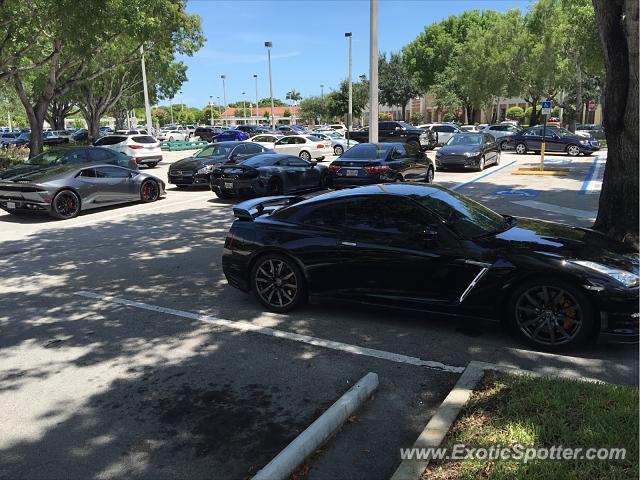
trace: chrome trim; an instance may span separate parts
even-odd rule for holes
[[[487,268],[487,269],[491,267],[491,264],[489,263],[472,260],[466,259],[465,262],[466,264],[479,266],[483,268]]]
[[[340,244],[344,246],[349,246],[353,247],[357,246],[357,244],[353,242],[351,242],[341,241]]]
[[[583,285],[584,288],[588,290],[600,292],[599,291],[604,291],[604,287],[600,286],[588,285]]]
[[[489,269],[490,265],[484,264],[489,266],[483,267],[480,271],[467,287],[460,297],[459,302],[460,303],[464,302],[463,301],[486,273]],[[471,264],[476,265],[480,262],[470,263],[474,261],[465,261]]]

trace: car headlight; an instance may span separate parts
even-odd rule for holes
[[[215,168],[215,166],[213,165],[208,165],[202,168],[197,171],[197,174],[208,174],[212,172]]]
[[[639,285],[639,277],[634,273],[619,269],[606,266],[596,262],[588,261],[572,261],[570,262],[598,272],[616,280],[627,287],[634,287]]]
[[[473,157],[481,155],[481,152],[479,151],[476,151],[472,152],[466,152],[463,154],[467,157]]]
[[[591,140],[586,139],[584,140],[580,140],[579,143],[584,145],[588,145],[590,141]]]

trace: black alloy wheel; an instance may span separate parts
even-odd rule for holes
[[[270,254],[258,259],[252,270],[252,289],[260,302],[270,310],[277,312],[287,312],[299,305],[305,298],[303,278],[300,270],[292,259],[284,256],[275,254]]]
[[[80,211],[80,198],[76,193],[70,190],[62,190],[56,194],[52,201],[50,215],[54,218],[64,220],[76,217]]]

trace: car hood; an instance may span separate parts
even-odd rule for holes
[[[439,155],[460,155],[466,152],[470,152],[479,151],[482,147],[479,145],[455,145],[447,146],[445,145],[438,150]]]
[[[187,157],[171,164],[170,169],[171,170],[190,169],[195,170],[203,167],[207,165],[219,164],[228,161],[228,158],[224,157],[202,157],[198,158],[192,157]]]
[[[516,225],[508,230],[487,239],[493,248],[507,248],[511,251],[521,249],[533,256],[539,255],[555,257],[559,259],[591,261],[638,273],[638,256],[636,251],[629,246],[594,230],[539,220],[518,217]]]

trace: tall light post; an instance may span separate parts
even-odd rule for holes
[[[221,119],[223,113],[220,98],[220,96],[217,96],[217,101],[218,109]]]
[[[225,83],[226,75],[221,75],[221,76],[223,87],[223,94],[224,106],[222,123],[225,124],[226,111],[227,107],[226,90],[226,85]]]
[[[272,46],[272,42],[268,41],[264,43],[266,48],[267,48],[268,54],[269,81],[270,89],[271,111],[271,119],[272,129],[276,130],[275,129],[275,110],[273,94],[272,75],[271,60],[271,56],[270,54]]]
[[[213,113],[212,100],[213,96],[209,96],[210,100],[209,102],[210,114],[210,125],[214,126],[213,125]]]
[[[369,97],[370,105],[369,132],[369,143],[378,143],[378,67],[377,24],[377,0],[370,0],[370,79]]]
[[[172,98],[170,102],[170,112],[171,122],[172,126],[174,124],[174,120],[172,104],[174,99]]]
[[[255,85],[256,105],[256,124],[259,124],[259,108],[258,89],[258,76],[259,75],[255,74],[253,76],[255,80]]]
[[[181,107],[181,112],[184,112],[184,108],[183,93],[181,90],[179,93],[180,97]]]
[[[353,108],[352,91],[352,32],[346,32],[344,36],[348,38],[348,104],[347,123],[346,127],[348,132],[352,129],[352,112]],[[347,150],[349,147],[349,136],[347,132]]]
[[[152,130],[152,126],[151,109],[150,105],[146,73],[145,60],[143,47],[141,44],[140,48],[141,60],[141,66],[143,85],[143,90],[145,106],[145,112],[147,127],[147,131],[151,134]],[[9,127],[11,127],[10,122],[9,123]]]
[[[324,84],[320,84],[321,90],[321,98],[323,101],[324,97],[324,93],[323,88],[324,90]]]
[[[245,98],[246,92],[243,91],[242,93],[243,103],[243,115],[244,119],[243,120],[246,125],[246,107]]]

